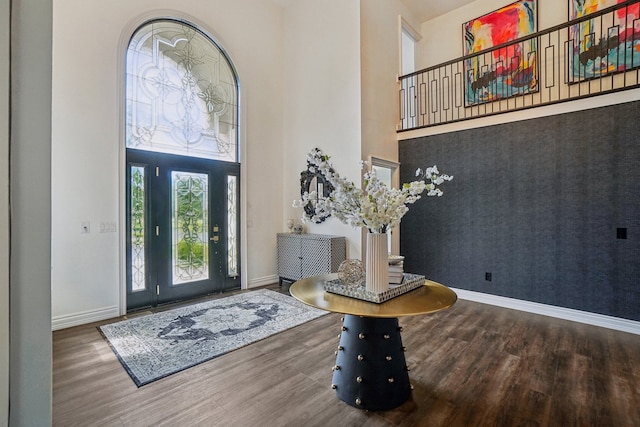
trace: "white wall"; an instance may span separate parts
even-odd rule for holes
[[[230,55],[240,74],[243,108],[242,140],[245,163],[247,255],[244,259],[249,285],[269,283],[275,278],[275,232],[284,231],[286,218],[300,218],[302,212],[291,207],[291,201],[299,196],[299,174],[306,165],[305,154],[316,145],[331,155],[335,166],[342,175],[356,182],[360,180],[359,160],[368,156],[361,143],[362,121],[361,103],[360,0],[328,0],[321,2],[310,0],[292,2],[283,10],[266,1],[191,0],[181,3],[179,17],[198,16],[197,22],[214,35]],[[119,246],[117,233],[98,233],[100,222],[117,222],[121,234],[121,190],[118,175],[121,159],[120,117],[122,113],[120,102],[123,39],[144,19],[175,4],[167,0],[139,2],[66,0],[54,2],[53,143],[53,246],[52,297],[54,326],[62,327],[116,315],[119,307]],[[343,235],[348,237],[348,257],[361,257],[360,231],[330,219],[321,225],[309,224],[306,232]],[[388,83],[394,92],[398,60],[394,52],[394,63],[390,70],[375,77],[390,76]],[[384,141],[384,150],[393,145],[393,128],[373,142]],[[391,21],[393,50],[397,51],[397,15],[395,11]],[[80,234],[80,223],[91,221],[92,233]],[[386,123],[396,114],[394,107],[384,113]],[[396,155],[394,149],[376,155],[387,158]]]
[[[9,63],[10,29],[9,0],[0,0],[0,426],[8,426],[9,396],[9,161]]]
[[[281,231],[285,230],[286,218],[294,218],[299,222],[303,210],[291,207],[292,200],[300,197],[300,172],[306,168],[306,155],[311,148],[318,147],[325,151],[341,176],[359,183],[360,179],[361,140],[360,33],[360,0],[297,0],[285,9],[285,35],[284,77],[285,83],[284,122],[284,144],[283,159],[278,165],[284,172],[282,205],[284,214],[280,220]],[[305,224],[306,232],[347,236],[348,241],[347,256],[351,258],[361,258],[360,231],[344,225],[332,217],[321,224]]]
[[[10,290],[10,426],[46,426],[51,424],[52,387],[51,292],[51,248],[50,244],[51,192],[50,184],[51,158],[51,3],[36,0],[19,0],[11,3],[11,51],[10,194],[11,201]]]
[[[368,160],[371,156],[395,162],[398,160],[398,147],[396,129],[398,121],[399,102],[397,77],[402,74],[401,57],[401,37],[402,19],[413,28],[420,28],[419,24],[399,0],[368,0],[361,2],[361,43],[362,133],[362,158]],[[399,249],[399,228],[392,230],[392,251],[397,253]],[[366,247],[366,233],[362,234],[362,247]]]
[[[397,78],[401,73],[401,43],[400,39],[401,25],[400,16],[411,23],[411,16],[399,0],[369,0],[361,2],[362,23],[361,32],[362,101],[362,159],[374,156],[396,162],[398,158],[396,127],[398,120],[399,103]],[[412,23],[414,28],[417,23]]]
[[[258,0],[188,0],[178,3],[168,0],[145,0],[141,1],[55,0],[54,7],[53,88],[52,252],[52,314],[55,328],[119,315],[121,282],[119,264],[121,257],[119,238],[124,231],[122,222],[123,194],[119,174],[124,161],[121,136],[123,71],[123,56],[129,36],[143,20],[158,16],[174,16],[191,20],[210,32],[230,55],[240,77],[242,118],[241,138],[246,206],[244,212],[247,256],[243,259],[249,284],[275,279],[275,233],[282,230],[282,206],[272,200],[281,194],[282,170],[282,101],[283,97],[282,10],[270,2]],[[118,233],[99,233],[101,222],[116,222]],[[91,234],[80,234],[82,221],[91,222]]]
[[[418,44],[418,50],[422,51],[418,58],[417,69],[422,69],[442,63],[463,56],[463,45],[462,24],[468,21],[498,9],[509,3],[502,0],[476,0],[476,1],[436,18],[423,23],[421,27],[421,33],[423,37]],[[538,30],[543,30],[567,21],[568,17],[568,1],[538,0]]]

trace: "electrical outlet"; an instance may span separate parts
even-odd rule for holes
[[[490,272],[486,272],[485,275],[485,280],[488,281],[492,281],[492,273]]]
[[[90,233],[90,222],[86,221],[85,222],[81,222],[81,234],[86,234]]]

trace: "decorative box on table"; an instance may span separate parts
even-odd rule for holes
[[[390,284],[388,290],[380,293],[376,293],[371,291],[367,291],[364,284],[357,286],[348,286],[342,283],[340,279],[327,280],[324,284],[324,290],[327,292],[341,295],[358,299],[376,303],[381,303],[398,296],[420,287],[424,285],[425,276],[409,273],[403,273],[403,279],[401,284]]]

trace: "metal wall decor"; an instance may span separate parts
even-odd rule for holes
[[[325,198],[330,196],[330,195],[335,189],[331,183],[327,181],[322,173],[316,170],[312,170],[308,163],[308,168],[301,173],[300,183],[301,185],[301,196],[307,193],[316,192],[318,198]],[[316,212],[316,208],[313,201],[309,201],[304,207],[305,215],[310,218],[314,216]],[[325,217],[313,220],[316,223],[322,223],[325,219]]]

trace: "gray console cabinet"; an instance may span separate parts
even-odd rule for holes
[[[284,280],[291,282],[307,277],[336,272],[340,265],[346,258],[346,237],[315,234],[303,234],[277,233],[277,267],[280,286]]]

